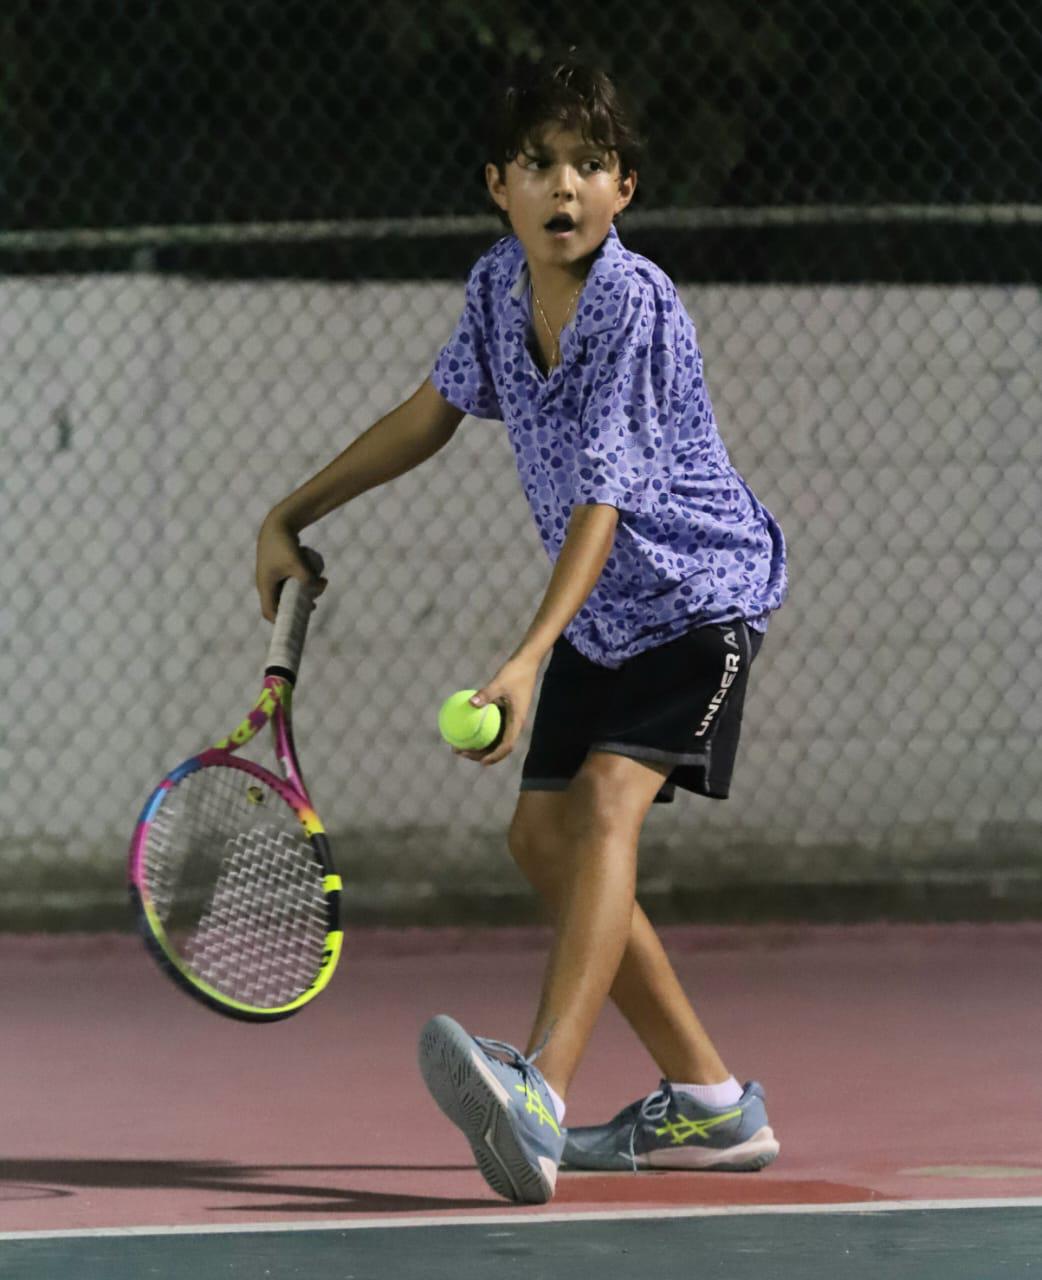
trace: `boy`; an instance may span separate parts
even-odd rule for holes
[[[550,651],[509,840],[511,852],[553,915],[556,933],[527,1050],[473,1036],[445,1015],[430,1020],[420,1036],[420,1069],[440,1108],[463,1130],[489,1186],[514,1202],[549,1201],[561,1159],[577,1168],[762,1168],[778,1154],[759,1084],[737,1085],[698,1021],[647,918],[634,900],[638,835],[651,803],[672,801],[675,786],[720,799],[728,794],[748,670],[786,587],[782,532],[732,466],[715,426],[694,329],[665,273],[623,247],[612,224],[634,195],[636,139],[609,79],[574,62],[541,65],[506,93],[487,186],[513,232],[483,255],[469,276],[463,316],[421,388],[267,516],[258,542],[258,585],[265,617],[273,617],[276,584],[286,576],[308,577],[296,540],[301,529],[358,494],[419,464],[450,440],[465,413],[505,422],[521,481],[554,569],[544,599],[519,647],[472,701],[497,701],[505,710],[505,731],[494,750],[458,753],[489,768],[510,754],[526,721],[541,663]],[[595,1020],[609,993],[645,1044],[664,1076],[660,1087],[603,1126],[563,1131],[564,1097]]]

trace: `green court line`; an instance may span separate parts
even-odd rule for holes
[[[536,1218],[433,1227],[262,1231],[249,1228],[232,1232],[56,1236],[0,1241],[0,1275],[6,1280],[46,1280],[66,1275],[82,1280],[274,1280],[314,1280],[484,1280],[499,1275],[535,1280],[627,1280],[640,1273],[668,1280],[695,1277],[706,1280],[1006,1280],[1042,1277],[1042,1213],[1036,1206],[964,1209],[959,1213],[909,1209],[884,1212],[774,1213],[552,1221]]]

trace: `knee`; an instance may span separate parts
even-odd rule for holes
[[[560,843],[554,832],[536,824],[522,814],[516,813],[508,831],[507,843],[511,855],[521,871],[541,896],[552,895],[557,888],[561,870]]]
[[[521,814],[516,812],[509,828],[507,839],[508,847],[513,858],[522,869],[526,869],[538,856],[539,841],[530,821]]]

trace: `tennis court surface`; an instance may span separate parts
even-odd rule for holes
[[[125,936],[1,936],[3,1140],[0,1174],[0,1277],[122,1280],[126,1277],[338,1277],[631,1276],[637,1269],[657,1276],[994,1278],[1042,1275],[1042,1031],[1036,1010],[1042,924],[687,927],[664,931],[679,972],[735,1075],[762,1080],[783,1154],[762,1174],[561,1174],[557,1198],[549,1206],[516,1208],[494,1196],[471,1165],[465,1143],[429,1100],[415,1066],[415,1036],[431,1012],[450,1012],[476,1033],[521,1040],[535,1001],[546,935],[536,930],[355,931],[333,988],[300,1016],[268,1027],[230,1023],[188,1001],[153,970],[136,939]],[[569,1121],[593,1123],[656,1086],[657,1076],[621,1019],[607,1011],[569,1097]]]

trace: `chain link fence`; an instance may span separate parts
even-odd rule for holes
[[[554,12],[475,0],[144,2],[11,0],[0,13],[0,446],[4,541],[0,583],[7,663],[0,834],[1,923],[9,927],[125,924],[121,867],[134,817],[158,775],[229,730],[253,695],[267,640],[251,584],[255,532],[267,508],[420,384],[458,317],[466,269],[501,232],[482,194],[484,103],[505,59],[575,46],[625,82],[648,137],[638,199],[619,225],[623,241],[669,271],[698,327],[716,416],[735,463],[787,532],[792,587],[752,675],[733,798],[722,806],[683,795],[647,819],[640,891],[660,916],[1028,914],[1042,908],[1042,530],[1042,179],[1035,155],[1042,116],[1042,17],[1033,5],[922,0],[597,4],[581,0]],[[531,908],[504,846],[527,737],[504,765],[480,771],[439,744],[434,712],[447,692],[487,681],[527,627],[549,575],[499,424],[467,420],[446,451],[308,531],[332,578],[314,621],[296,712],[305,770],[334,844],[356,920],[522,919]]]

